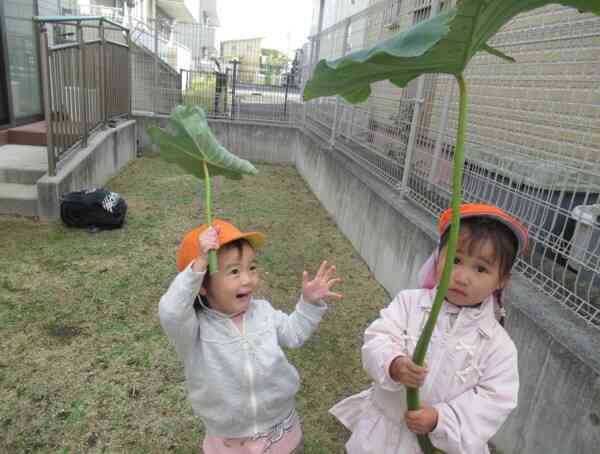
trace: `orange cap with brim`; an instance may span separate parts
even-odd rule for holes
[[[518,241],[518,254],[520,255],[526,252],[528,245],[528,236],[527,229],[518,221],[496,206],[487,204],[461,204],[459,211],[461,219],[472,217],[487,217],[499,221],[511,229]],[[447,228],[451,225],[452,209],[450,208],[442,213],[439,219],[438,226],[440,235],[443,235]]]
[[[214,219],[212,225],[213,227],[217,228],[220,247],[228,243],[241,239],[246,239],[255,250],[263,246],[266,240],[266,236],[259,232],[242,232],[236,227],[230,223],[219,219]],[[208,224],[203,224],[187,232],[179,248],[177,255],[177,265],[178,271],[182,271],[193,260],[199,256],[199,234],[208,228]]]

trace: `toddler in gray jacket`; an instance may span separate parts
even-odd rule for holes
[[[304,271],[301,295],[294,312],[289,315],[273,308],[269,302],[252,298],[259,279],[254,252],[264,244],[265,236],[257,232],[242,232],[230,223],[215,218],[211,227],[204,224],[186,234],[178,253],[178,274],[161,300],[159,306],[160,321],[184,366],[188,393],[194,412],[204,423],[206,435],[201,447],[205,454],[226,454],[267,452],[273,454],[300,453],[302,433],[294,402],[299,386],[298,372],[288,361],[281,347],[300,347],[316,329],[327,307],[323,300],[343,297],[330,289],[342,279],[335,276],[335,267],[322,262],[313,280]],[[218,271],[209,275],[207,269],[209,250],[216,250],[218,255]]]

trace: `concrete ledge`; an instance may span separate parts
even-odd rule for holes
[[[529,281],[517,275],[513,279],[508,295],[506,328],[518,346],[521,385],[518,408],[509,418],[494,439],[503,454],[573,454],[597,452],[600,445],[600,337],[597,329],[590,327],[565,308],[536,289]],[[275,129],[273,125],[231,122],[226,126],[211,126],[219,139],[233,152],[244,158],[286,163],[290,150],[295,149],[292,159],[298,171],[388,292],[394,296],[399,289],[415,287],[418,270],[438,242],[434,217],[401,196],[336,150],[329,150],[326,143],[310,133],[291,127]],[[251,143],[253,138],[260,140],[255,144]]]
[[[0,183],[0,207],[0,213],[5,214],[13,214],[17,213],[26,216],[38,216],[37,197],[37,191],[35,185],[12,183]]]
[[[46,175],[37,182],[38,202],[38,215],[43,218],[60,219],[60,198],[62,194],[73,191],[102,186],[108,179],[116,174],[123,166],[136,157],[136,120],[128,120],[120,123],[115,127],[104,130],[93,135],[85,149],[79,151],[60,165],[56,176],[51,177]]]
[[[8,144],[0,147],[0,182],[29,185],[34,185],[48,170],[46,147],[10,144]]]

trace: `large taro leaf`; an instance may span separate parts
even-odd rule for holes
[[[339,95],[352,104],[365,101],[371,93],[370,84],[384,79],[403,88],[408,82],[424,73],[444,73],[456,75],[461,73],[475,54],[482,51],[506,58],[502,53],[488,46],[487,41],[515,16],[521,13],[551,4],[560,4],[576,8],[582,12],[591,12],[600,15],[600,0],[459,0],[457,6],[392,37],[370,49],[356,52],[332,61],[321,60],[316,67],[312,77],[306,84],[303,96],[305,101],[323,96]]]
[[[211,176],[223,175],[233,179],[240,179],[243,174],[253,175],[257,173],[256,168],[248,161],[240,158],[231,153],[217,141],[209,127],[204,111],[199,106],[181,105],[176,107],[169,117],[169,125],[174,132],[174,136],[158,127],[150,127],[148,131],[153,142],[159,145],[161,157],[168,162],[176,164],[187,172],[201,179],[205,177],[202,162],[206,161]]]

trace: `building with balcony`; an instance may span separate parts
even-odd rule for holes
[[[137,46],[134,71],[140,74],[147,71],[155,52],[160,58],[161,74],[172,74],[173,78],[183,69],[189,70],[206,66],[217,54],[215,31],[219,24],[215,0],[2,0],[0,4],[0,129],[4,129],[43,120],[43,108],[39,58],[39,34],[36,26],[32,20],[33,16],[103,16],[130,29],[132,42]],[[76,38],[73,27],[54,27],[49,33],[51,42],[55,44],[75,42]],[[154,29],[158,33],[155,40]]]
[[[188,22],[180,22],[176,24],[176,32],[179,41],[188,47],[191,51],[194,69],[198,70],[212,68],[214,58],[218,57],[218,50],[216,42],[216,30],[220,25],[216,4],[216,0],[197,0],[198,20],[192,23]]]
[[[221,59],[226,63],[235,60],[239,61],[242,67],[248,69],[259,69],[261,65],[261,55],[263,37],[259,37],[250,39],[228,40],[220,43]]]

